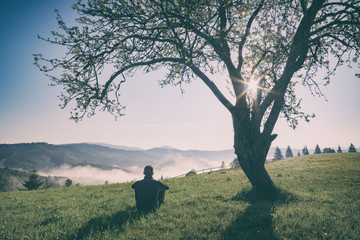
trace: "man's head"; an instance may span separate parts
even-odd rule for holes
[[[151,165],[149,165],[145,167],[144,170],[144,175],[147,177],[152,177],[153,173],[154,175],[153,168]]]

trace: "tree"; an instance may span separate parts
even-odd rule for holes
[[[190,176],[197,175],[196,171],[197,170],[193,169],[192,170],[188,172],[185,176],[187,177]]]
[[[286,158],[291,157],[293,157],[293,154],[291,149],[289,145],[286,150],[286,156],[285,154]]]
[[[36,190],[44,183],[40,180],[40,176],[37,174],[37,170],[33,169],[31,170],[29,170],[29,175],[27,180],[24,180],[23,186],[27,189],[30,190]]]
[[[342,153],[342,150],[339,144],[338,147],[337,153]]]
[[[307,146],[304,146],[302,150],[302,155],[309,155],[309,152]]]
[[[7,176],[5,171],[2,171],[2,168],[0,168],[0,192],[5,191],[6,187],[7,186],[9,177]]]
[[[321,154],[321,150],[318,144],[317,144],[315,148],[314,154]]]
[[[275,149],[274,156],[273,160],[280,160],[284,158],[281,151],[279,147],[276,147]]]
[[[331,148],[324,148],[323,151],[323,153],[335,153],[335,150]]]
[[[72,180],[68,178],[67,179],[65,182],[65,187],[70,187],[72,184]]]
[[[239,162],[237,158],[235,158],[230,164],[231,168],[240,168],[240,166]]]
[[[356,149],[352,143],[351,144],[349,147],[348,153],[349,152],[357,152]]]
[[[282,116],[286,118],[290,126],[294,128],[298,125],[298,119],[302,118],[308,121],[312,116],[301,111],[301,101],[296,98],[294,87],[300,82],[311,89],[312,93],[321,95],[319,80],[315,79],[316,72],[322,68],[328,73],[324,79],[325,83],[329,83],[329,78],[340,65],[357,62],[360,53],[359,34],[360,30],[358,0],[339,1],[311,0],[286,1],[276,0],[272,1],[202,0],[193,1],[171,0],[144,0],[134,1],[90,0],[85,3],[80,0],[73,5],[73,9],[80,15],[75,26],[71,27],[66,24],[58,12],[57,19],[61,32],[52,31],[52,37],[42,39],[50,43],[64,47],[66,52],[62,58],[48,58],[39,53],[34,55],[34,63],[50,77],[53,86],[61,86],[64,90],[60,97],[62,109],[74,102],[70,117],[76,121],[82,120],[84,116],[91,117],[98,111],[107,111],[117,117],[123,115],[124,107],[120,102],[119,96],[121,87],[136,71],[150,72],[161,68],[167,70],[160,86],[171,85],[179,86],[197,79],[202,81],[232,116],[234,132],[234,149],[240,164],[255,190],[275,191],[275,187],[264,165],[271,144],[277,136],[273,131],[278,118]],[[233,99],[225,95],[218,86],[220,79],[227,83]],[[105,71],[111,69],[113,73],[100,75]],[[334,64],[328,63],[335,58]]]
[[[297,155],[297,156],[301,156],[300,152],[298,150]]]
[[[43,189],[47,189],[51,187],[50,182],[49,183],[50,176],[49,176],[45,178],[45,182],[43,182]]]
[[[221,169],[225,168],[225,162],[223,160],[222,163],[220,167]]]

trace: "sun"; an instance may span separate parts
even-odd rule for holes
[[[252,79],[251,78],[249,82],[247,82],[247,85],[248,91],[254,94],[256,93],[258,86],[258,81]]]

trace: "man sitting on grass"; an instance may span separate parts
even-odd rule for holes
[[[136,206],[139,212],[149,212],[154,210],[159,207],[164,202],[165,194],[165,190],[167,190],[170,188],[168,186],[160,182],[153,179],[154,170],[152,166],[149,165],[144,168],[144,175],[145,175],[144,179],[136,182],[131,186],[135,190],[135,194]]]

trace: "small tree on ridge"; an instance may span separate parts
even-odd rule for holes
[[[23,186],[28,190],[36,190],[44,183],[40,180],[40,176],[37,174],[37,170],[33,169],[31,170],[29,170],[29,175],[27,180],[24,180]]]
[[[342,153],[342,150],[339,144],[338,146],[337,153]]]
[[[280,160],[284,158],[281,151],[279,147],[276,147],[275,149],[274,156],[273,160]]]
[[[314,154],[321,154],[321,150],[318,144],[317,144],[315,148]]]
[[[357,151],[353,144],[351,142],[351,146],[350,144],[348,152],[357,152]]]
[[[286,150],[286,156],[285,154],[286,158],[291,157],[293,157],[293,154],[291,149],[289,145]]]
[[[230,164],[231,168],[240,168],[240,166],[239,162],[237,158],[235,158]]]
[[[323,153],[335,153],[335,150],[331,148],[324,148],[323,151]]]
[[[302,150],[302,155],[309,155],[309,152],[307,146],[304,146]]]
[[[72,180],[68,178],[67,179],[65,182],[65,187],[70,187],[72,184]]]

